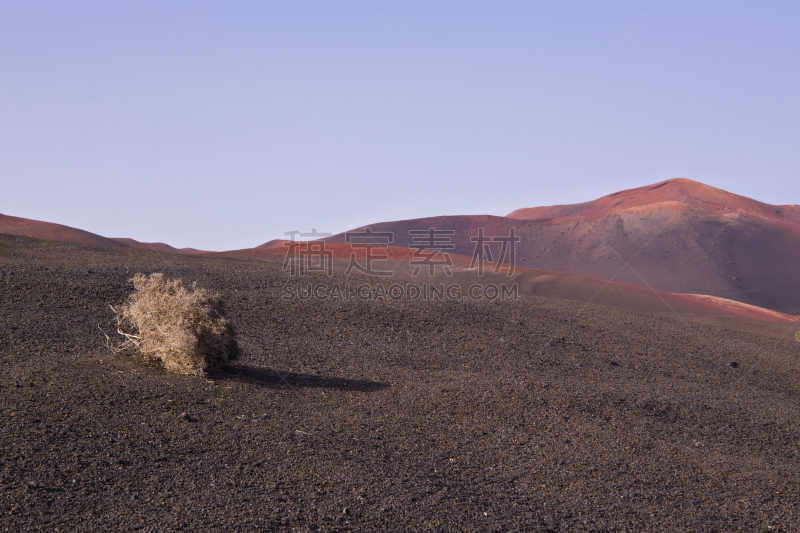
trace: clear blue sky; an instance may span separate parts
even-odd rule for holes
[[[504,214],[521,207],[585,201],[611,192],[682,176],[774,204],[800,204],[800,4],[794,2],[671,1],[477,2],[437,0],[260,2],[101,0],[93,2],[0,1],[0,213],[61,223],[97,233],[213,250],[252,247],[296,229],[338,232],[372,222],[447,214]]]

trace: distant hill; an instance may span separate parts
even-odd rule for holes
[[[679,204],[685,208],[692,207],[704,212],[725,214],[742,213],[762,218],[800,223],[800,206],[794,205],[775,206],[737,195],[686,178],[677,178],[651,185],[614,193],[593,201],[577,204],[524,208],[514,211],[506,216],[510,218],[525,220],[560,219],[567,219],[575,217],[600,217],[612,214],[619,214],[635,208],[651,208],[660,204],[673,204],[673,208],[680,209]]]
[[[120,247],[127,247],[123,243],[82,230],[58,224],[16,217],[0,214],[0,233],[24,236],[38,239],[71,243],[86,244]]]
[[[392,268],[407,276],[412,255],[410,230],[451,230],[453,270],[464,280],[473,275],[470,266],[476,243],[471,240],[482,229],[486,237],[509,235],[512,228],[519,238],[514,257],[524,294],[558,297],[599,303],[648,312],[711,312],[734,316],[757,316],[759,320],[793,321],[800,312],[800,206],[773,206],[686,179],[676,179],[616,193],[582,204],[517,209],[505,217],[483,215],[449,216],[376,223],[367,226],[376,232],[393,232],[394,239],[387,251]],[[178,249],[163,243],[143,243],[127,238],[112,239],[58,224],[0,215],[0,233],[66,242],[146,249],[171,253],[218,255],[275,262],[284,260],[286,240],[275,239],[254,248],[221,252],[206,252],[190,248]],[[326,239],[337,269],[345,269],[352,251],[343,233]],[[498,242],[491,244],[492,259],[509,262],[509,256],[500,257]]]
[[[673,293],[707,294],[791,314],[800,314],[800,206],[775,206],[732,194],[688,179],[674,179],[644,187],[618,192],[594,201],[579,204],[518,209],[505,217],[482,215],[448,216],[369,224],[372,231],[392,231],[395,235],[394,245],[404,247],[410,243],[409,230],[433,228],[454,231],[452,238],[455,253],[471,256],[476,246],[470,240],[482,227],[486,236],[508,235],[512,227],[521,240],[516,247],[516,265],[528,268],[549,270],[622,281]],[[328,240],[343,243],[344,233]]]
[[[164,243],[159,242],[153,243],[144,243],[128,238],[113,238],[111,239],[129,248],[148,249],[172,253],[191,254],[203,254],[214,253],[192,248],[176,248]]]
[[[17,235],[46,240],[80,244],[86,244],[119,247],[146,249],[175,253],[192,254],[210,253],[190,248],[178,249],[163,243],[144,243],[128,238],[108,238],[89,232],[63,225],[0,214],[0,234]]]

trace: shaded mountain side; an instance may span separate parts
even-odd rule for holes
[[[438,240],[451,245],[456,268],[466,266],[477,251],[475,239],[482,230],[486,238],[509,236],[512,229],[518,238],[513,259],[516,267],[554,271],[631,283],[669,293],[705,294],[794,315],[800,314],[800,278],[796,274],[800,260],[800,206],[773,206],[684,179],[676,179],[617,193],[583,204],[520,209],[505,217],[482,215],[448,216],[376,223],[368,226],[373,232],[392,232],[391,260],[408,262],[412,256],[412,230],[449,230],[452,234]],[[287,241],[276,239],[255,248],[216,253],[187,248],[178,249],[163,243],[143,243],[127,238],[110,239],[62,225],[0,215],[0,233],[67,242],[148,249],[183,254],[203,254],[273,260],[275,255],[285,255]],[[343,233],[325,240],[330,244],[339,243],[335,252],[337,261],[348,259],[351,249]],[[501,243],[487,242],[491,260],[511,262],[510,254],[501,256]]]
[[[519,264],[527,266],[624,281],[651,287],[668,292],[708,294],[792,314],[800,314],[800,279],[795,275],[800,261],[800,232],[793,224],[741,214],[727,215],[709,215],[692,208],[676,209],[672,206],[662,205],[648,210],[632,210],[599,218],[576,221],[558,221],[519,228],[523,240],[518,249]]]
[[[45,240],[81,244],[87,244],[120,247],[126,245],[111,239],[89,232],[59,224],[40,221],[0,214],[0,233],[4,234],[15,235]]]
[[[131,248],[144,249],[174,253],[189,254],[207,254],[213,252],[209,252],[192,248],[176,248],[164,243],[159,242],[153,243],[147,243],[128,238],[111,238],[115,241]]]
[[[711,296],[688,294],[673,294],[646,288],[637,285],[569,274],[536,270],[530,271],[523,269],[515,280],[519,285],[520,294],[573,300],[587,304],[592,303],[654,315],[676,317],[687,324],[699,323],[725,327],[740,331],[746,331],[781,338],[792,338],[800,323],[800,317]]]
[[[0,214],[0,234],[16,235],[45,240],[78,244],[86,244],[117,247],[124,247],[184,254],[197,254],[210,253],[191,248],[178,249],[164,243],[147,243],[128,238],[108,238],[89,232],[64,225]]]
[[[711,296],[687,294],[672,294],[643,287],[639,285],[553,271],[517,267],[510,277],[508,268],[502,266],[498,274],[493,273],[495,264],[487,263],[484,275],[480,275],[476,268],[470,268],[471,257],[451,253],[452,276],[447,276],[441,268],[436,269],[434,277],[429,277],[424,268],[417,276],[413,276],[412,250],[398,247],[389,247],[375,251],[389,258],[372,264],[375,270],[394,272],[394,276],[389,279],[365,278],[351,278],[354,285],[379,281],[387,283],[456,284],[465,289],[474,285],[517,286],[519,296],[549,297],[608,306],[656,315],[677,317],[687,323],[703,323],[782,338],[791,337],[800,323],[800,317],[777,312]],[[286,257],[286,251],[279,240],[269,247],[219,253],[223,256],[277,263],[282,263]],[[347,268],[349,256],[353,252],[360,263],[364,263],[364,249],[350,249],[347,243],[326,243],[326,249],[333,253],[333,272],[342,272]],[[315,285],[328,283],[328,278],[318,274],[310,274],[291,282],[298,284],[308,283]]]
[[[374,233],[387,232],[393,233],[393,246],[408,248],[412,241],[411,231],[434,229],[454,232],[449,238],[449,242],[455,245],[451,252],[472,257],[476,244],[469,239],[478,235],[478,229],[483,228],[485,236],[499,236],[508,235],[511,227],[515,228],[519,236],[519,229],[524,226],[525,222],[507,218],[489,215],[449,215],[396,221],[380,222],[353,229],[345,233],[337,234],[324,240],[331,242],[345,243],[346,239],[346,233],[359,233],[369,229]],[[499,250],[499,245],[493,246]],[[496,253],[491,257],[496,258]]]
[[[393,232],[395,246],[408,246],[411,242],[409,231],[431,228],[454,231],[451,240],[454,253],[470,256],[477,250],[473,240],[482,228],[485,236],[508,236],[512,227],[520,241],[516,244],[515,264],[526,268],[550,270],[627,282],[672,293],[708,294],[790,314],[800,314],[800,278],[796,275],[800,261],[800,226],[797,206],[772,206],[710,188],[689,180],[672,180],[645,189],[648,194],[623,194],[575,206],[579,216],[539,219],[519,219],[483,215],[447,216],[378,223],[367,226],[374,232]],[[684,203],[671,198],[699,187],[706,195],[693,199],[687,196]],[[539,214],[562,215],[566,206],[543,208]],[[509,262],[509,256],[500,257],[500,243],[492,243],[493,258]],[[344,243],[345,234],[339,234],[328,240]],[[652,199],[655,203],[637,206]]]

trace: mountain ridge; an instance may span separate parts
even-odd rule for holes
[[[512,255],[500,256],[500,244],[491,241],[486,245],[492,260],[515,264],[520,269],[549,271],[621,282],[673,294],[693,294],[725,299],[790,315],[800,315],[800,278],[795,274],[800,261],[800,206],[767,204],[681,177],[637,188],[616,192],[586,203],[517,209],[505,217],[489,215],[457,215],[379,222],[351,230],[390,231],[394,235],[391,259],[397,263],[411,260],[414,230],[447,230],[449,250],[460,268],[476,254],[476,237],[481,231],[490,238],[514,235],[520,239]],[[0,215],[0,233],[77,243],[138,248],[183,254],[205,254],[274,261],[286,254],[285,240],[275,239],[250,249],[210,252],[188,248],[178,249],[163,243],[143,243],[127,238],[109,238],[57,224]],[[348,258],[349,251],[344,232],[325,239],[339,261]]]
[[[800,224],[800,205],[772,205],[706,185],[686,178],[674,178],[654,184],[616,192],[588,202],[517,209],[506,215],[507,218],[526,220],[565,218],[584,216],[601,216],[634,208],[671,203],[697,207],[710,212],[728,213],[732,211],[743,213],[755,214],[761,217],[787,221]]]

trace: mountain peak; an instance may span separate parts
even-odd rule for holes
[[[592,201],[577,204],[517,209],[506,216],[510,218],[526,220],[610,215],[634,208],[644,208],[667,204],[684,204],[711,213],[746,213],[765,218],[774,218],[800,222],[800,206],[777,206],[761,202],[716,188],[706,184],[685,178],[674,178],[650,185],[616,192]]]

